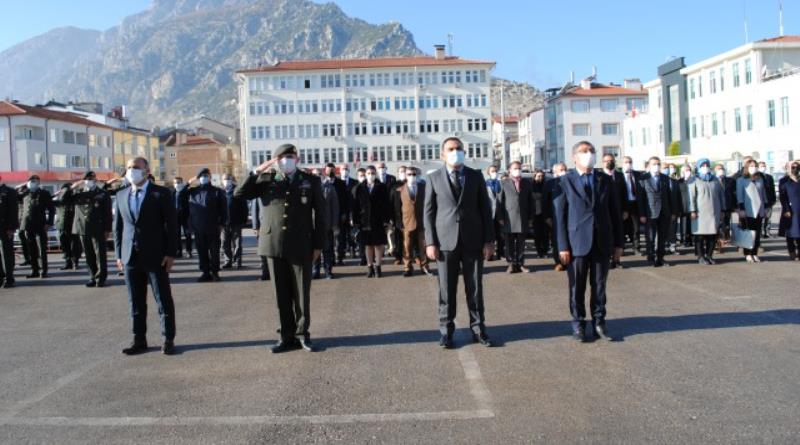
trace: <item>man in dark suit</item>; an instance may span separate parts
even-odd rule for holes
[[[625,194],[624,198],[621,202],[621,207],[623,211],[623,223],[625,236],[631,241],[634,253],[635,254],[640,252],[640,231],[638,201],[639,183],[642,173],[633,169],[633,159],[629,156],[624,156],[623,161],[622,174],[623,174],[625,189]]]
[[[463,273],[471,329],[474,341],[489,347],[493,344],[486,333],[482,279],[483,275],[483,261],[493,254],[494,231],[486,185],[482,173],[464,166],[464,146],[460,139],[451,137],[444,140],[441,147],[441,158],[446,164],[429,175],[425,192],[424,221],[426,252],[429,259],[437,261],[439,288],[439,326],[441,335],[440,346],[449,349],[453,347],[454,320],[456,316],[456,296],[459,270]]]
[[[561,177],[567,174],[567,169],[566,164],[562,163],[557,163],[552,166],[552,171],[553,177],[545,181],[544,206],[546,222],[550,227],[553,234],[551,237],[551,245],[553,253],[554,269],[556,271],[562,272],[566,270],[566,265],[561,263],[560,257],[557,244],[557,239],[555,235],[554,219],[554,209],[553,204],[555,200],[561,193],[561,189],[559,185]]]
[[[524,258],[526,238],[530,228],[533,215],[534,205],[532,190],[532,185],[529,180],[521,177],[521,162],[514,161],[509,164],[509,177],[501,181],[501,190],[497,200],[496,218],[504,234],[508,267],[506,273],[531,272],[524,264]]]
[[[84,253],[90,276],[89,282],[85,283],[85,287],[104,287],[107,279],[107,248],[106,243],[111,234],[112,228],[112,206],[110,194],[97,185],[95,172],[89,171],[84,176],[84,180],[74,183],[71,188],[72,200],[75,204],[75,216],[73,224],[73,234],[80,236]]]
[[[640,221],[646,228],[646,249],[648,261],[655,267],[670,266],[664,260],[666,240],[670,233],[671,224],[675,218],[673,214],[674,195],[670,187],[671,178],[661,172],[661,160],[653,155],[648,162],[648,172],[639,181],[640,192],[638,196]]]
[[[593,169],[595,162],[595,148],[587,141],[581,141],[572,147],[573,159],[577,168],[561,178],[558,185],[560,190],[554,201],[554,224],[560,258],[563,264],[567,264],[572,321],[573,337],[582,343],[587,340],[585,329],[585,295],[587,279],[591,279],[590,307],[594,331],[598,338],[610,341],[606,326],[606,285],[609,268],[609,257],[618,262],[622,253],[623,241],[618,195],[608,176]]]
[[[183,254],[182,239],[185,243],[185,247],[188,257],[192,258],[192,236],[188,221],[189,214],[188,205],[188,190],[183,178],[178,176],[173,179],[173,186],[171,198],[177,214],[178,234],[178,241],[176,254],[176,258],[182,258]]]
[[[758,165],[758,171],[762,174],[763,178],[766,198],[765,207],[765,216],[763,219],[762,238],[769,238],[772,225],[771,223],[773,208],[777,201],[775,182],[774,177],[767,170],[767,163],[761,160]]]
[[[48,259],[47,255],[48,243],[48,230],[53,226],[55,215],[55,209],[50,192],[40,187],[40,179],[38,175],[32,175],[26,184],[22,185],[19,190],[19,196],[21,212],[20,230],[25,232],[25,237],[28,243],[31,267],[31,273],[25,278],[46,278],[48,271]]]
[[[381,183],[385,185],[388,208],[393,209],[393,195],[398,181],[396,176],[389,174],[385,162],[379,162],[376,166],[377,178]],[[396,260],[398,249],[402,250],[402,247],[397,245],[397,236],[398,234],[393,225],[389,225],[386,230],[389,248],[389,254],[394,255]],[[402,244],[402,235],[400,232],[400,244]],[[402,261],[402,252],[400,258]]]
[[[0,178],[0,283],[5,288],[11,288],[15,286],[14,271],[15,262],[14,247],[14,234],[19,226],[19,207],[18,196],[16,190],[2,183],[2,178]]]
[[[616,160],[614,155],[609,153],[603,154],[602,162],[603,166],[602,171],[610,177],[612,185],[618,197],[618,203],[620,203],[620,217],[623,222],[627,217],[625,209],[621,204],[626,201],[626,187],[625,178],[622,172],[616,170]],[[621,262],[617,261],[611,261],[610,269],[623,268]]]
[[[259,254],[267,257],[271,277],[280,317],[280,341],[270,349],[274,354],[300,348],[310,351],[314,350],[309,333],[310,319],[310,295],[312,262],[320,256],[325,234],[324,229],[327,223],[320,178],[305,173],[297,168],[297,148],[291,144],[283,144],[274,151],[274,158],[261,164],[237,187],[235,194],[246,199],[257,199],[261,201],[262,209],[258,248]]]
[[[176,214],[171,191],[148,181],[149,167],[147,159],[139,157],[128,161],[126,176],[131,186],[121,190],[116,194],[114,237],[114,244],[118,268],[124,270],[131,310],[133,341],[129,347],[123,349],[123,354],[132,355],[146,352],[147,288],[149,283],[157,304],[161,323],[161,333],[163,338],[162,353],[169,356],[175,353],[174,339],[176,334],[174,305],[170,286],[169,277],[178,243]]]
[[[356,181],[349,176],[349,168],[345,165],[341,165],[339,176],[334,179],[334,187],[336,191],[339,204],[339,232],[336,238],[336,249],[337,265],[344,265],[344,258],[347,251],[353,251],[354,244],[350,236],[351,230],[350,219],[351,197],[351,190],[355,185]],[[331,163],[326,166],[325,172],[329,175],[332,170],[336,175],[336,166]]]
[[[248,213],[249,210],[247,200],[234,196],[236,184],[235,178],[229,174],[223,174],[223,188],[226,199],[226,216],[223,228],[223,252],[226,261],[222,267],[224,269],[231,269],[235,263],[237,269],[242,269],[242,255],[243,251],[242,240],[242,230],[247,221]]]
[[[394,246],[394,265],[399,265],[404,264],[404,243],[402,218],[399,218],[398,210],[400,206],[398,189],[405,184],[407,167],[405,166],[399,166],[397,173],[397,180],[389,191],[390,199],[390,209],[393,209],[391,216],[391,225],[393,236],[392,242]]]
[[[191,230],[195,238],[201,275],[198,280],[199,282],[220,281],[219,273],[220,267],[220,247],[221,243],[220,236],[227,217],[226,199],[224,191],[211,184],[210,171],[206,168],[202,168],[195,179],[199,182],[199,186],[190,188],[188,194],[189,222]]]

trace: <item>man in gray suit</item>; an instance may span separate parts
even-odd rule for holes
[[[640,222],[646,227],[647,253],[648,261],[655,267],[670,266],[664,260],[666,239],[669,234],[671,225],[675,218],[672,209],[676,206],[674,202],[674,195],[670,190],[670,183],[671,179],[660,171],[661,166],[660,158],[653,156],[648,161],[649,174],[645,174],[640,181],[640,191],[638,195]]]
[[[437,261],[439,289],[440,346],[447,349],[453,348],[454,321],[456,314],[456,294],[459,269],[463,272],[471,328],[474,341],[486,346],[492,346],[485,327],[482,279],[484,258],[488,259],[493,253],[494,229],[485,181],[480,172],[464,166],[464,146],[460,139],[451,137],[444,140],[441,149],[441,159],[445,161],[445,166],[429,175],[425,193],[424,218],[426,253],[429,258]]]
[[[520,272],[529,273],[530,269],[524,266],[524,257],[526,237],[530,228],[535,206],[532,185],[529,180],[521,177],[521,163],[517,161],[512,161],[509,167],[509,177],[501,182],[501,191],[498,196],[496,218],[505,237],[508,267],[507,273],[516,273]]]

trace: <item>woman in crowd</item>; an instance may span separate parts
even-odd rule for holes
[[[536,169],[533,174],[533,184],[532,191],[534,208],[532,209],[533,219],[533,229],[537,254],[539,258],[545,258],[548,252],[550,243],[550,238],[549,227],[546,223],[547,214],[546,216],[545,185],[545,175],[542,170]]]
[[[687,180],[688,202],[688,209],[690,213],[691,224],[691,232],[694,237],[694,244],[699,264],[708,265],[715,264],[713,257],[713,252],[723,216],[724,196],[722,187],[711,171],[710,161],[706,158],[700,158],[697,163],[696,177],[692,180]]]
[[[792,161],[787,171],[786,179],[780,183],[779,196],[782,209],[779,231],[779,235],[786,237],[787,247],[791,260],[796,261],[800,261],[800,162]]]
[[[748,263],[757,263],[761,261],[758,255],[760,244],[762,222],[765,215],[765,209],[766,197],[763,178],[757,167],[757,162],[752,158],[745,161],[741,175],[737,180],[736,187],[736,191],[739,220],[739,224],[741,228],[755,231],[755,237],[754,244],[752,249],[742,249]]]
[[[386,185],[377,180],[377,172],[374,166],[369,166],[366,170],[364,182],[359,183],[355,191],[356,206],[353,210],[353,225],[359,229],[361,241],[365,248],[368,269],[367,278],[382,277],[381,266],[385,246],[388,242],[385,228],[389,221],[390,209],[388,202]]]

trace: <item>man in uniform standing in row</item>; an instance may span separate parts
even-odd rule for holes
[[[104,287],[107,279],[107,248],[106,243],[111,233],[112,227],[112,216],[111,199],[108,193],[96,185],[96,174],[90,171],[85,174],[83,181],[78,181],[72,185],[72,200],[75,204],[75,216],[73,224],[73,234],[80,236],[89,272],[90,278],[85,285],[89,287]]]
[[[72,200],[70,187],[71,183],[65,183],[54,197],[53,203],[56,207],[56,228],[58,232],[60,247],[65,264],[60,270],[77,270],[79,265],[79,261],[82,254],[80,239],[77,235],[73,235],[72,230],[75,214],[75,206]]]
[[[235,195],[247,199],[259,199],[262,205],[261,224],[259,236],[259,254],[267,258],[280,317],[280,339],[271,349],[274,354],[301,348],[310,351],[314,349],[309,335],[310,316],[309,312],[312,262],[320,256],[324,241],[326,222],[325,210],[320,179],[298,170],[297,165],[298,156],[296,146],[284,143],[274,151],[274,158],[259,165],[236,189]]]
[[[21,206],[21,213],[20,230],[25,232],[25,237],[28,243],[31,267],[31,273],[25,278],[46,278],[48,270],[48,259],[47,255],[48,243],[48,229],[54,224],[55,210],[50,192],[40,187],[40,179],[38,175],[32,175],[26,184],[21,186],[19,192],[19,199]]]

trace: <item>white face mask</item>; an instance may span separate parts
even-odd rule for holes
[[[683,174],[684,179],[688,179],[692,177],[692,172],[689,170],[685,170],[684,169]]]
[[[343,170],[340,174],[342,180],[346,180],[349,176],[349,172],[347,170]]]
[[[140,169],[136,168],[128,168],[125,177],[130,183],[134,184],[138,184],[145,178],[144,171]]]
[[[758,171],[757,167],[753,166],[749,166],[751,167],[748,167],[748,173],[749,175],[753,175],[758,172]]]
[[[413,188],[416,186],[417,180],[416,175],[408,175],[406,178],[409,185]]]
[[[84,185],[85,183],[85,187],[89,189],[93,189],[95,186],[96,185],[94,180],[85,180]]]
[[[521,173],[521,170],[519,169],[513,169],[511,170],[510,171],[510,175],[515,178],[516,178],[520,177]]]
[[[699,173],[704,176],[705,176],[710,172],[710,168],[708,166],[704,166],[699,168]]]
[[[725,171],[721,169],[717,169],[715,173],[717,177],[724,177],[725,175]]]
[[[632,169],[632,165],[629,163],[624,163],[623,166],[623,171],[626,172],[626,173],[631,171]]]
[[[176,183],[174,186],[177,191],[182,191],[185,187],[186,186],[182,183]]]
[[[454,150],[447,153],[446,158],[446,163],[451,166],[455,166],[457,167],[463,164],[465,156],[464,150]]]
[[[210,178],[207,176],[201,176],[199,179],[199,183],[202,185],[206,185],[210,183]]]
[[[359,176],[358,178],[358,182],[361,183],[362,183],[366,180],[365,176]]]
[[[565,172],[563,171],[558,171],[554,172],[554,174],[555,177],[560,177],[564,176]]]
[[[27,186],[27,188],[31,191],[36,191],[39,187],[39,182],[37,181],[28,181]]]
[[[581,152],[577,154],[577,162],[581,167],[585,168],[589,168],[594,167],[596,160],[595,153],[589,152]]]
[[[493,179],[497,179],[497,173],[495,172],[490,172],[489,175],[490,179],[495,180]]]
[[[292,174],[296,169],[296,159],[293,157],[282,157],[278,162],[280,170],[285,174]]]
[[[675,169],[673,167],[669,167],[665,170],[667,170],[666,174],[670,176],[671,176],[675,173]]]
[[[232,181],[228,179],[224,179],[226,180],[223,180],[223,186],[226,188],[230,187],[232,185]]]
[[[398,175],[397,177],[399,181],[405,181],[406,179],[406,174],[404,173],[398,173]]]
[[[366,181],[371,184],[374,183],[374,182],[376,178],[374,174],[366,174]]]
[[[385,176],[387,171],[386,168],[378,168],[377,171],[380,176],[383,177]]]
[[[649,169],[650,172],[652,176],[658,176],[661,171],[660,165],[656,164],[657,165],[651,165]]]
[[[764,166],[759,166],[758,169],[759,172],[764,173],[766,172],[766,167]]]

